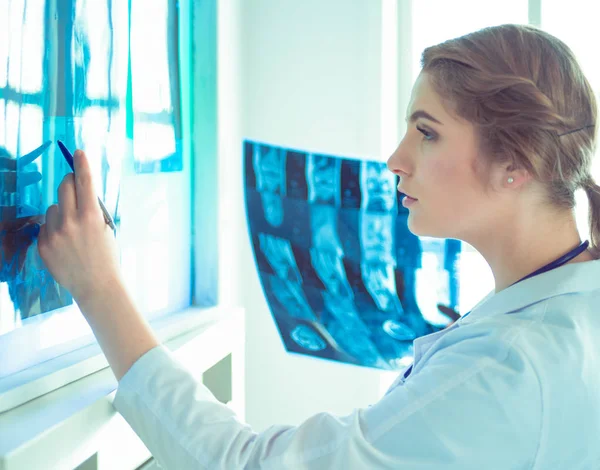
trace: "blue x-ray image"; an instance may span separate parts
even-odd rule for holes
[[[42,213],[43,202],[40,189],[41,176],[35,163],[49,146],[48,142],[18,159],[14,158],[4,146],[0,148],[0,287],[7,286],[8,295],[0,289],[0,328],[5,329],[36,315],[63,307],[72,303],[72,298],[68,291],[56,282],[45,267],[37,250],[37,237],[40,225],[45,220]]]
[[[413,341],[417,338],[443,329],[452,320],[433,310],[438,303],[456,310],[458,301],[457,263],[461,249],[461,241],[420,238],[410,233],[407,224],[407,211],[401,204],[401,195],[396,191],[397,177],[382,162],[346,158],[307,152],[246,140],[243,144],[243,151],[247,216],[258,271],[266,298],[286,349],[290,352],[380,369],[393,370],[404,367],[413,354]]]
[[[323,155],[309,154],[307,160],[306,176],[308,185],[309,193],[308,199],[311,204],[325,204],[337,206],[340,197],[339,190],[340,186],[339,179],[339,168],[340,160],[338,159]]]
[[[395,175],[379,162],[367,161],[361,161],[361,186],[367,190],[364,193],[365,197],[362,200],[362,207],[367,213],[377,212],[390,213],[394,208],[396,201],[396,179]]]
[[[55,311],[73,304],[70,294],[56,283],[44,266],[37,250],[37,236],[47,208],[57,201],[57,188],[65,174],[71,170],[55,144],[55,140],[62,140],[71,151],[81,147],[86,151],[100,196],[118,226],[121,170],[122,161],[130,148],[128,130],[128,87],[129,41],[129,2],[117,2],[113,0],[74,0],[54,2],[47,0],[2,0],[0,4],[0,30],[6,33],[0,43],[0,256],[2,263],[0,271],[0,335],[9,332],[42,314]]]
[[[326,342],[310,325],[304,324],[300,324],[293,329],[290,335],[293,340],[301,347],[310,351],[320,351],[326,348]]]
[[[256,188],[263,204],[265,218],[269,224],[275,227],[280,226],[283,222],[283,212],[282,199],[285,189],[285,176],[284,157],[281,150],[273,147],[256,145],[253,150],[253,169],[256,176]]]

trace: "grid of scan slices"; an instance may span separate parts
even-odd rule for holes
[[[247,217],[259,276],[270,309],[287,351],[363,366],[392,370],[402,368],[413,355],[412,342],[418,337],[441,330],[445,325],[429,323],[421,313],[417,299],[417,274],[422,264],[424,249],[439,258],[443,271],[453,271],[459,245],[442,242],[426,247],[407,227],[407,210],[400,204],[402,195],[396,190],[397,179],[382,162],[337,157],[288,149],[246,140],[243,145]],[[455,273],[450,272],[441,290],[447,293],[447,304],[456,304],[458,287]]]

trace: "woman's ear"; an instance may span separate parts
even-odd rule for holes
[[[529,182],[533,178],[525,168],[517,167],[513,164],[509,164],[504,166],[503,170],[497,175],[499,187],[507,189],[520,188]]]

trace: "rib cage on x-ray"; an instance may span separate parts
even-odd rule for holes
[[[417,274],[426,253],[428,260],[436,259],[440,276],[433,276],[429,286],[439,302],[456,308],[458,296],[455,261],[460,249],[460,241],[420,239],[409,232],[406,221],[408,212],[401,206],[396,177],[381,162],[343,158],[283,148],[245,140],[244,152],[247,214],[258,272],[268,304],[287,351],[382,369],[399,369],[412,354],[412,341],[416,338],[442,329],[448,321],[436,322],[428,321],[436,314],[425,315],[419,304]]]

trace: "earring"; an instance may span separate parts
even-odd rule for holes
[[[514,181],[515,180],[511,177],[508,178],[508,183],[513,183]]]

